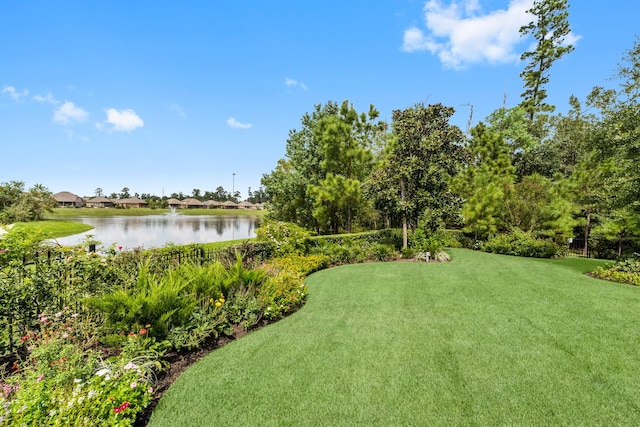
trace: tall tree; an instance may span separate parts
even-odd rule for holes
[[[301,119],[301,128],[290,131],[287,141],[285,158],[279,160],[275,170],[268,174],[263,175],[261,183],[267,196],[270,200],[270,216],[281,221],[292,222],[309,229],[319,230],[319,224],[313,214],[314,210],[314,198],[308,194],[309,185],[318,185],[319,181],[324,178],[320,163],[323,159],[322,150],[314,134],[314,129],[318,121],[325,117],[337,114],[339,107],[337,103],[330,101],[326,105],[316,104],[312,113],[305,113]]]
[[[574,49],[573,45],[564,43],[570,32],[570,28],[568,18],[569,14],[568,10],[569,5],[567,0],[534,0],[533,7],[527,11],[534,16],[534,20],[519,29],[522,36],[531,35],[537,43],[534,50],[524,52],[521,56],[521,60],[527,62],[520,76],[523,80],[524,90],[521,105],[526,111],[531,124],[537,112],[552,112],[554,107],[544,102],[547,96],[545,86],[549,81],[549,71],[554,62]]]
[[[458,127],[450,124],[449,121],[454,112],[453,108],[438,104],[426,106],[421,103],[403,110],[394,110],[392,114],[392,134],[384,159],[374,173],[370,187],[370,191],[375,200],[375,206],[391,217],[402,221],[403,235],[403,247],[407,246],[409,226],[415,226],[420,218],[429,218],[429,226],[435,228],[446,219],[456,215],[458,211],[458,198],[449,188],[449,180],[460,171],[464,157],[464,135]]]
[[[354,212],[362,200],[362,182],[369,177],[372,166],[372,142],[385,127],[381,122],[375,122],[380,113],[371,104],[368,113],[359,114],[348,101],[344,101],[337,113],[321,118],[314,127],[314,135],[322,154],[320,165],[324,178],[316,184],[311,184],[308,190],[311,195],[315,197],[314,208],[314,215],[321,227],[337,232],[340,225],[344,225],[347,233],[352,233]]]
[[[512,151],[502,134],[481,123],[471,130],[472,138],[468,148],[471,160],[467,168],[453,180],[453,188],[462,196],[464,203],[462,210],[466,230],[475,234],[476,238],[483,238],[505,228],[502,220],[505,192],[515,181],[515,169],[511,162],[511,155]]]

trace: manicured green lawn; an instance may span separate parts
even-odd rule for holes
[[[56,238],[68,236],[84,232],[93,229],[94,227],[90,225],[78,222],[65,220],[45,220],[43,221],[36,221],[24,223],[17,223],[15,227],[23,229],[35,229],[41,231],[52,238]]]
[[[540,260],[511,257],[461,250],[451,250],[454,262],[441,264],[407,263],[374,263],[345,266],[319,272],[308,278],[310,296],[305,307],[293,315],[215,351],[185,372],[169,389],[154,412],[149,426],[258,425],[264,426],[311,425],[315,426],[358,425],[640,425],[640,288],[593,279],[580,274],[603,262],[579,259]]]

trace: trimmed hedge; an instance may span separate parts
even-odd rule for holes
[[[557,244],[552,241],[536,238],[529,233],[524,232],[520,230],[515,230],[508,234],[502,234],[491,237],[487,242],[482,243],[481,247],[483,251],[492,253],[525,257],[548,258],[558,255],[562,249]]]

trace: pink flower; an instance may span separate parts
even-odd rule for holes
[[[138,384],[136,383],[138,382],[132,382],[130,386],[132,388],[136,388]]]
[[[118,250],[120,250],[121,251],[123,247],[124,246],[119,245],[121,246],[118,246]]]
[[[79,317],[78,316],[79,314],[78,313],[74,313],[70,316],[73,318]]]
[[[62,316],[62,312],[58,312],[53,315],[57,318],[61,317]]]

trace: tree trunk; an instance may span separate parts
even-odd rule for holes
[[[352,233],[352,202],[350,201],[348,205],[348,209],[347,228],[347,232],[348,234]]]
[[[405,183],[404,178],[401,178],[400,184],[401,188],[401,202],[403,210],[402,218],[403,238],[403,249],[406,249],[408,246],[407,223],[406,213],[404,209],[405,197]]]
[[[621,257],[622,249],[622,237],[620,237],[618,243],[618,254],[617,254],[619,258]]]
[[[590,227],[591,213],[590,208],[588,208],[586,214],[586,225],[585,227],[584,238],[583,257],[588,257],[588,240]]]

